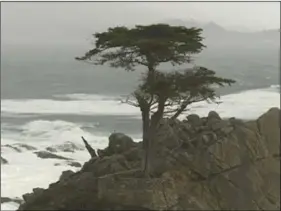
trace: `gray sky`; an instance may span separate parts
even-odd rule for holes
[[[157,3],[141,2],[120,3],[104,2],[66,2],[62,3],[56,2],[2,2],[1,7],[1,26],[2,44],[11,43],[34,43],[43,42],[46,44],[53,43],[60,43],[80,40],[84,41],[90,38],[92,33],[105,29],[110,26],[129,24],[143,24],[157,22],[168,19],[181,19],[186,20],[193,19],[204,22],[208,22],[213,21],[227,28],[240,29],[246,28],[250,30],[260,30],[276,28],[280,28],[280,2],[235,2],[231,3],[223,2],[161,2]]]

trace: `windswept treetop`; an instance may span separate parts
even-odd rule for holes
[[[201,36],[202,29],[192,28],[188,28],[181,26],[172,26],[165,24],[154,24],[152,25],[144,26],[138,25],[134,28],[130,29],[126,27],[120,27],[110,28],[105,32],[94,34],[95,40],[95,48],[87,52],[84,56],[75,58],[78,60],[93,60],[96,64],[101,65],[108,63],[113,67],[120,67],[133,71],[135,66],[142,65],[148,67],[150,71],[153,70],[161,63],[169,62],[173,65],[178,65],[190,62],[190,56],[201,52],[205,46],[200,42],[204,39]]]
[[[89,51],[84,56],[75,59],[81,60],[94,61],[94,64],[101,65],[108,63],[111,67],[120,68],[130,71],[134,71],[136,66],[143,65],[147,70],[142,82],[134,92],[124,101],[129,104],[140,108],[142,118],[143,140],[143,147],[145,154],[143,157],[143,169],[145,177],[153,174],[153,157],[155,153],[155,146],[153,142],[161,120],[165,116],[171,116],[170,119],[175,119],[187,109],[187,106],[193,103],[205,100],[215,102],[216,96],[214,85],[222,86],[226,85],[230,85],[236,81],[230,79],[220,78],[216,76],[215,72],[203,67],[194,67],[183,72],[176,71],[176,72],[163,73],[155,69],[162,63],[169,63],[175,66],[191,62],[191,55],[200,53],[205,46],[202,44],[201,29],[193,28],[188,28],[181,26],[172,26],[165,24],[156,24],[145,26],[137,26],[131,29],[124,27],[109,28],[106,32],[98,33],[94,34],[95,40],[95,48]]]

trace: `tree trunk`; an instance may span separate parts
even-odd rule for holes
[[[146,177],[148,177],[153,174],[154,168],[154,163],[153,165],[154,160],[155,150],[157,146],[156,147],[155,138],[156,132],[158,128],[159,123],[163,116],[165,100],[160,98],[158,104],[158,109],[152,116],[149,122],[149,126],[145,132],[144,131],[144,135],[145,135],[143,140],[145,148],[144,149],[144,166],[143,170]]]
[[[147,152],[149,149],[149,145],[148,147],[149,141],[148,142],[149,134],[149,126],[150,122],[149,115],[149,110],[147,109],[142,109],[142,116],[143,128],[142,126],[143,132],[143,144],[142,142],[143,149],[143,153],[144,153],[143,157],[143,161],[142,166],[143,166],[143,170],[146,171],[145,169],[147,168],[148,155]]]

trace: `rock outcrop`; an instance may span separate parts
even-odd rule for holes
[[[14,202],[18,204],[22,204],[23,202],[23,200],[19,198],[15,198],[3,197],[1,195],[1,205],[3,203]]]
[[[8,164],[8,161],[4,158],[1,156],[1,164]]]
[[[69,158],[63,156],[57,155],[53,153],[51,153],[47,151],[37,151],[33,153],[36,154],[39,158],[46,159],[54,159],[67,160],[71,160],[73,159]]]
[[[161,122],[154,142],[153,165],[155,169],[153,177],[149,178],[144,178],[140,171],[142,151],[141,143],[135,143],[128,137],[123,134],[111,135],[109,146],[104,150],[99,151],[99,156],[91,159],[85,163],[79,172],[64,172],[59,181],[50,185],[47,189],[33,192],[29,194],[24,203],[20,206],[19,210],[280,210],[280,127],[279,120],[281,111],[277,108],[272,108],[255,121],[245,122],[233,118],[227,119],[221,119],[217,113],[211,111],[208,116],[201,118],[196,115],[191,115],[182,121],[165,119]]]
[[[46,146],[46,150],[50,152],[72,152],[84,150],[84,147],[77,144],[74,144],[74,143],[67,141],[69,142],[65,142],[62,144],[55,145],[47,147]]]
[[[30,145],[21,143],[13,143],[15,144],[11,144],[1,145],[1,153],[2,151],[2,150],[6,148],[11,149],[16,152],[20,153],[24,151],[31,151],[36,150],[38,149]]]

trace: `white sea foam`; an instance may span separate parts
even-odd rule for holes
[[[35,120],[19,126],[14,127],[20,131],[12,133],[8,131],[4,131],[1,137],[1,143],[4,144],[16,143],[17,142],[33,144],[43,146],[47,146],[53,144],[60,144],[64,142],[69,141],[74,143],[81,144],[81,136],[84,136],[88,141],[92,143],[96,146],[102,147],[107,144],[108,141],[106,136],[98,136],[88,132],[81,129],[82,125],[77,124],[60,120],[53,121],[41,120]]]
[[[19,100],[9,99],[5,99],[1,101],[1,113],[16,114],[68,114],[91,115],[100,115],[98,114],[107,115],[137,115],[140,110],[127,104],[121,103],[116,100],[92,99],[90,95],[89,99],[77,100],[66,100],[66,101],[47,99],[29,99]]]
[[[120,98],[119,97],[113,96],[108,96],[93,94],[76,93],[72,94],[60,95],[55,95],[54,97],[63,99],[78,100],[83,100],[87,101],[91,100],[102,101],[116,101]]]
[[[71,94],[60,96],[71,100],[64,100],[66,101],[46,99],[28,99],[22,100],[6,99],[1,101],[1,113],[5,116],[18,114],[22,115],[39,114],[68,114],[91,115],[125,115],[140,118],[140,114],[139,109],[126,104],[121,103],[116,99],[118,97],[81,94]],[[272,85],[270,88],[244,91],[239,93],[222,96],[220,100],[222,102],[220,105],[214,104],[209,104],[205,102],[194,103],[190,108],[190,112],[205,116],[210,110],[214,110],[220,113],[223,117],[229,117],[234,116],[238,118],[248,119],[255,118],[271,107],[280,107],[280,102],[279,85]]]
[[[19,197],[21,198],[23,194],[30,192],[36,187],[47,188],[49,184],[57,181],[62,172],[62,171],[70,169],[75,171],[77,168],[66,165],[63,160],[51,159],[43,159],[39,158],[31,151],[18,152],[8,147],[1,147],[1,154],[9,163],[5,165],[1,165],[1,192],[2,196],[14,198]],[[70,141],[76,144],[82,144],[81,136],[84,136],[95,149],[99,148],[101,149],[107,146],[108,142],[108,138],[106,136],[100,137],[82,130],[80,125],[73,123],[59,120],[55,121],[37,120],[18,127],[22,129],[12,134],[6,131],[1,134],[1,144],[25,143],[35,147],[39,150],[43,150],[48,146],[62,143],[66,141]],[[62,156],[69,157],[82,164],[89,159],[89,154],[84,150],[82,151],[76,151],[75,153],[61,152],[55,153]],[[14,203],[4,203],[1,210],[16,210],[18,205]],[[55,166],[55,163],[60,163],[60,166]]]
[[[19,205],[17,203],[13,202],[5,202],[7,203],[2,203],[1,206],[1,210],[4,211],[13,210],[17,210]]]
[[[274,87],[270,87],[272,88],[264,89],[250,90],[234,94],[231,94],[223,96],[218,100],[222,102],[219,105],[215,104],[209,104],[205,102],[193,103],[188,113],[195,113],[201,116],[207,116],[208,112],[212,110],[218,112],[221,117],[229,118],[227,117],[234,117],[244,119],[254,119],[258,117],[268,110],[272,107],[276,107],[280,108],[280,94]]]

